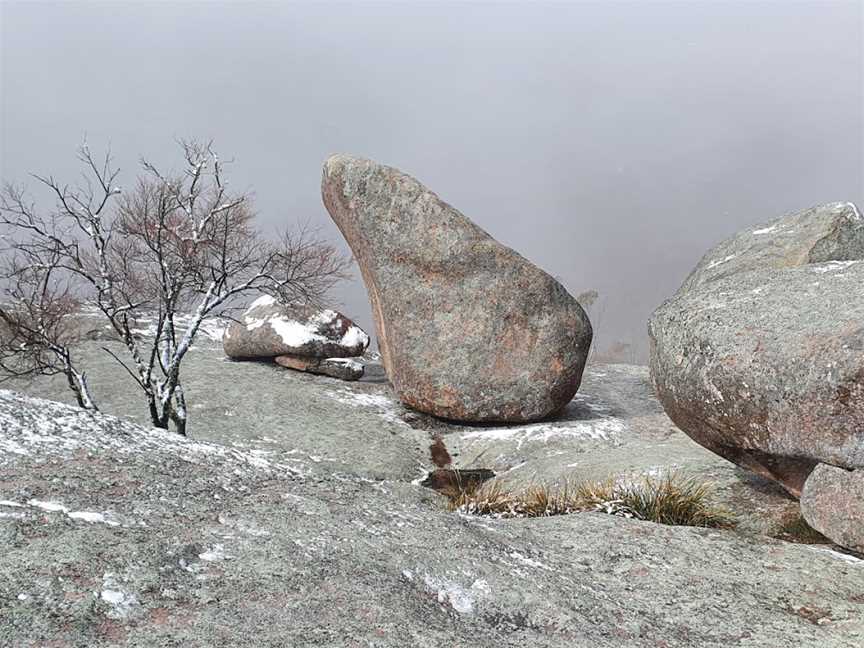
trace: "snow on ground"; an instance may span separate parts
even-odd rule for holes
[[[507,554],[510,557],[516,560],[522,565],[550,571],[552,569],[547,565],[541,562],[532,559],[518,552],[514,551]]]
[[[308,464],[281,453],[275,461],[269,453],[192,440],[167,430],[147,429],[111,416],[99,415],[57,402],[27,397],[8,390],[0,390],[0,465],[15,461],[15,456],[30,456],[42,461],[60,457],[68,458],[77,450],[94,452],[109,451],[124,455],[140,454],[153,461],[161,461],[166,455],[195,464],[229,466],[238,474],[251,471],[274,472],[302,475],[307,472]],[[96,416],[104,425],[105,430],[94,434]],[[43,502],[33,506],[52,506]]]
[[[349,406],[374,410],[384,420],[393,423],[405,424],[399,416],[400,406],[393,398],[383,394],[356,391],[346,388],[330,390],[324,392],[335,401]]]
[[[135,594],[129,591],[120,584],[116,574],[108,572],[104,574],[103,579],[102,589],[100,593],[100,599],[110,607],[106,615],[111,619],[123,620],[135,615],[140,610],[141,606]]]
[[[830,261],[819,264],[811,264],[806,267],[813,272],[822,273],[826,273],[838,270],[842,270],[859,263],[864,263],[864,261],[858,260],[850,260],[846,261]]]
[[[230,322],[227,318],[215,317],[205,318],[200,324],[196,336],[198,340],[203,339],[213,342],[221,342],[224,333],[229,326]],[[146,338],[153,338],[156,334],[156,327],[157,323],[154,317],[144,317],[136,320],[139,327],[131,330],[132,333]],[[189,315],[175,315],[175,324],[181,334],[187,329],[193,317]]]
[[[849,563],[864,567],[864,559],[858,558],[854,556],[831,549],[817,546],[810,545],[808,548],[822,554],[827,554],[839,560],[842,560]]]
[[[851,202],[844,202],[839,204],[838,202],[839,208],[843,209],[847,208],[851,208],[853,212],[853,218],[856,220],[862,220],[862,216],[860,212],[855,204]]]
[[[777,228],[779,224],[777,224],[764,228],[758,229],[753,231],[752,234],[757,235],[762,235],[774,232]]]
[[[461,439],[465,441],[507,441],[515,443],[518,450],[526,443],[540,443],[545,444],[554,439],[568,438],[610,441],[616,441],[620,435],[626,431],[626,425],[623,420],[612,417],[600,417],[592,419],[575,421],[554,421],[543,423],[479,429],[461,433]]]
[[[477,598],[490,594],[491,590],[487,582],[483,579],[475,580],[470,587],[466,588],[456,582],[446,578],[433,577],[427,574],[424,577],[424,583],[428,591],[436,595],[439,603],[444,604],[449,604],[457,613],[465,615],[472,614]]]
[[[577,395],[571,406],[591,413],[592,417],[579,420],[561,420],[529,424],[518,424],[509,426],[472,428],[459,432],[459,440],[471,442],[513,442],[517,449],[528,443],[547,443],[553,440],[567,438],[616,442],[621,434],[626,431],[626,423],[621,419],[610,415],[607,407],[593,401],[588,395]],[[373,410],[385,421],[406,424],[400,417],[401,405],[392,397],[386,394],[354,391],[348,388],[327,390],[326,394],[338,402],[349,406]]]
[[[728,262],[735,258],[736,258],[737,254],[733,254],[727,256],[721,260],[715,260],[710,263],[707,267],[707,269],[711,269],[718,266]]]
[[[110,526],[119,526],[119,522],[111,519],[103,513],[86,511],[74,511],[59,502],[31,499],[23,503],[6,500],[0,501],[0,507],[15,508],[14,514],[6,514],[0,509],[0,517],[14,517],[20,519],[26,518],[28,513],[36,511],[51,513],[60,513],[72,520],[90,523],[101,523]]]

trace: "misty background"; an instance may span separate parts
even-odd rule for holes
[[[707,248],[741,228],[822,202],[845,200],[864,204],[864,2],[413,3],[0,2],[0,8],[0,177],[23,182],[31,170],[73,182],[79,177],[74,152],[85,134],[94,153],[110,145],[126,186],[132,185],[140,155],[164,167],[180,168],[178,137],[212,138],[221,156],[235,158],[229,177],[236,190],[253,189],[261,225],[270,230],[307,218],[344,246],[320,199],[321,164],[335,151],[363,155],[412,174],[498,239],[558,278],[575,295],[592,288],[601,294],[591,313],[600,350],[620,341],[635,345],[629,359],[643,360],[647,346],[646,321],[653,308],[673,293]],[[374,328],[359,272],[334,293],[334,304],[371,332]]]

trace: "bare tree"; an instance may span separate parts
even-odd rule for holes
[[[98,163],[85,143],[77,154],[86,171],[84,184],[71,188],[50,177],[34,176],[56,196],[56,208],[47,215],[40,214],[19,189],[7,184],[0,200],[0,221],[9,231],[3,251],[5,304],[0,305],[0,368],[8,375],[64,373],[81,407],[97,409],[83,373],[74,366],[69,348],[76,340],[76,332],[68,320],[81,306],[89,306],[102,314],[125,347],[125,358],[105,348],[141,388],[153,425],[186,434],[188,414],[180,369],[203,321],[230,308],[240,296],[253,292],[265,292],[286,301],[318,301],[345,273],[349,260],[305,225],[284,233],[275,242],[264,238],[255,228],[250,195],[232,193],[227,185],[224,166],[210,144],[181,141],[184,165],[180,173],[166,173],[147,160],[142,160],[142,172],[132,190],[124,193],[114,184],[118,175],[109,153]],[[155,335],[143,341],[133,334],[136,319],[146,315],[155,318]]]

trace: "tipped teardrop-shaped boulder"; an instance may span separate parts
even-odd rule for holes
[[[325,161],[322,186],[323,202],[356,256],[372,304],[383,364],[399,398],[410,407],[442,418],[473,422],[491,421],[518,422],[545,418],[564,407],[578,390],[592,335],[591,325],[583,309],[561,284],[511,249],[501,244],[415,179],[394,168],[349,155],[336,155]]]

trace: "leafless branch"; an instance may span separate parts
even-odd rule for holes
[[[19,188],[7,184],[0,199],[0,224],[11,233],[3,238],[0,256],[5,262],[6,304],[0,310],[4,333],[0,341],[0,372],[11,376],[65,373],[81,404],[95,409],[83,373],[75,369],[69,349],[77,342],[71,317],[85,303],[102,314],[124,345],[128,361],[106,346],[105,350],[132,376],[144,395],[153,424],[167,429],[171,423],[181,434],[186,432],[188,412],[181,377],[181,365],[204,319],[228,311],[246,294],[262,291],[285,301],[317,302],[338,281],[345,277],[350,261],[306,223],[284,232],[275,241],[264,238],[255,227],[251,195],[231,192],[224,164],[211,142],[180,141],[183,169],[168,173],[146,159],[141,161],[142,172],[131,190],[121,193],[110,153],[97,160],[86,143],[77,151],[85,176],[78,186],[63,185],[51,176],[33,176],[55,196],[55,210],[42,215]],[[133,334],[134,321],[147,313],[155,318],[155,336],[143,341]]]

